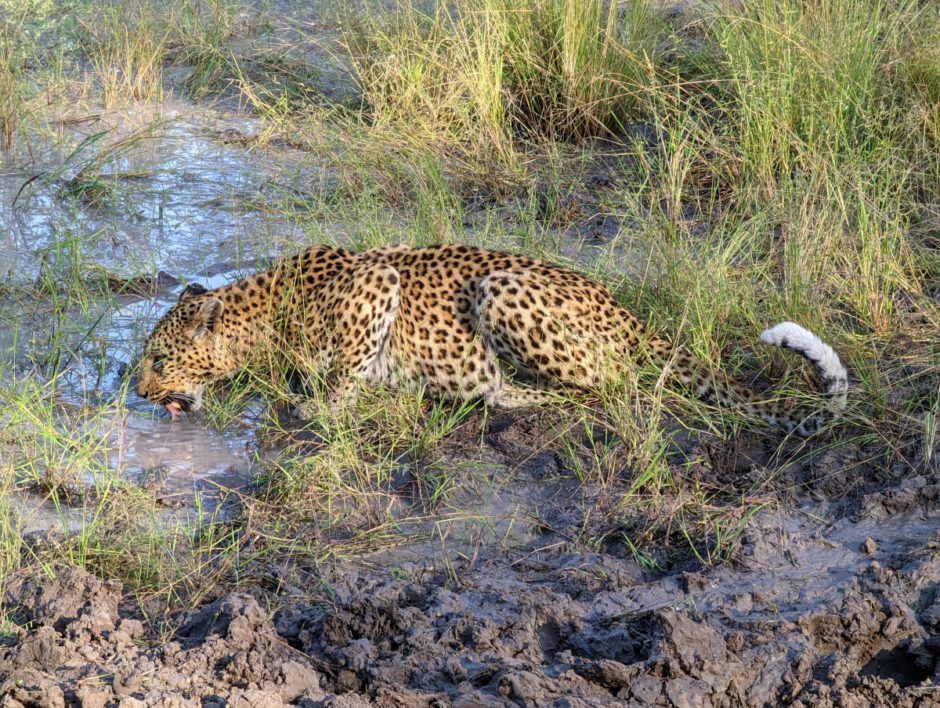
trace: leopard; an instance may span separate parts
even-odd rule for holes
[[[510,409],[544,404],[566,390],[597,392],[623,376],[626,368],[647,362],[699,398],[719,408],[734,408],[788,434],[809,437],[839,417],[847,406],[848,374],[837,353],[814,333],[793,322],[781,322],[761,333],[761,342],[797,352],[815,367],[821,396],[810,405],[761,394],[667,337],[652,333],[597,280],[544,260],[461,244],[441,244],[422,247],[394,246],[355,250],[323,244],[275,261],[271,268],[212,290],[190,283],[148,336],[138,367],[137,393],[175,417],[202,409],[206,386],[235,375],[259,352],[290,354],[303,370],[323,375],[331,408],[350,404],[361,386],[420,387],[459,401],[483,400],[488,406]]]

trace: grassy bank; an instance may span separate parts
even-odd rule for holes
[[[839,352],[853,374],[846,419],[810,442],[782,441],[751,422],[693,401],[665,386],[657,371],[638,369],[594,406],[573,400],[538,415],[543,445],[563,460],[557,475],[582,483],[588,508],[572,546],[633,554],[651,569],[692,557],[708,564],[732,557],[736,535],[753,512],[801,489],[826,497],[862,491],[863,477],[839,491],[827,476],[791,472],[830,450],[850,450],[849,476],[877,468],[900,477],[936,472],[940,399],[940,258],[940,19],[921,3],[874,0],[707,2],[668,13],[646,2],[471,0],[455,8],[326,2],[315,23],[227,0],[45,3],[8,3],[0,31],[0,147],[11,164],[26,165],[38,145],[61,145],[63,170],[47,170],[34,184],[66,185],[58,204],[119,202],[127,154],[154,137],[146,129],[81,144],[65,127],[78,112],[123,110],[168,100],[242,107],[261,123],[247,147],[289,146],[316,159],[329,177],[279,185],[251,207],[301,225],[312,242],[343,240],[357,247],[459,241],[529,253],[593,274],[652,327],[757,387],[783,379],[783,396],[812,387],[809,367],[793,358],[752,348],[758,332],[777,321],[794,320],[818,332]],[[117,295],[86,250],[92,237],[62,231],[39,283],[9,279],[2,286],[6,320],[41,309],[49,326],[1,374],[0,574],[77,562],[171,605],[203,596],[218,581],[267,580],[271,564],[289,558],[303,567],[428,535],[428,520],[490,527],[461,491],[502,484],[480,470],[486,415],[416,394],[380,392],[362,397],[354,419],[336,421],[325,406],[300,442],[273,408],[257,422],[261,438],[287,445],[263,463],[264,481],[242,499],[240,516],[223,522],[209,513],[169,524],[154,498],[122,478],[106,428],[119,425],[127,389],[116,387],[77,410],[58,401],[56,386],[75,350],[94,338],[95,312]],[[223,429],[240,415],[253,391],[274,402],[291,397],[276,364],[245,373],[213,406],[210,422]],[[12,520],[15,497],[26,487],[61,508],[64,533],[41,542],[23,536]],[[735,476],[738,447],[761,449],[760,473]],[[394,493],[396,476],[407,468],[417,490],[411,507]],[[324,76],[325,66],[340,67],[355,92],[341,97]],[[528,461],[524,454],[500,474],[512,475]]]

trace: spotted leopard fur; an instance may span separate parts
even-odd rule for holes
[[[825,404],[810,410],[763,397],[666,340],[653,335],[600,284],[570,270],[529,258],[462,245],[441,245],[424,248],[394,247],[355,252],[321,245],[281,261],[271,269],[214,290],[191,284],[150,334],[139,368],[138,393],[175,414],[200,408],[205,384],[234,374],[257,351],[287,348],[310,366],[329,372],[332,399],[338,402],[353,397],[358,381],[407,386],[425,384],[439,393],[461,399],[483,398],[490,406],[523,407],[545,401],[555,386],[596,389],[617,376],[628,360],[648,357],[703,399],[750,413],[789,433],[809,435],[839,415],[847,404],[847,372],[834,351],[811,332],[793,323],[782,323],[762,333],[763,342],[796,351],[813,363],[821,379]],[[520,386],[520,378],[536,385]]]

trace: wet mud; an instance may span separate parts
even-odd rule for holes
[[[78,567],[60,568],[53,579],[21,577],[8,584],[3,606],[23,629],[4,638],[0,653],[0,706],[118,705],[127,706],[428,705],[636,705],[703,706],[772,705],[937,706],[940,663],[940,483],[917,476],[860,496],[823,520],[818,503],[764,509],[748,521],[733,559],[709,568],[677,561],[669,571],[649,569],[616,543],[592,549],[569,540],[576,520],[570,509],[588,498],[563,485],[535,500],[540,520],[507,502],[506,514],[517,521],[515,533],[482,535],[473,543],[404,546],[318,567],[275,595],[251,586],[221,595],[160,629],[145,621],[117,583],[101,581]],[[534,486],[541,466],[533,465],[517,479],[514,501],[526,495],[526,480]]]
[[[399,544],[306,568],[275,561],[261,573],[269,582],[220,587],[194,610],[166,617],[146,613],[147,601],[74,565],[4,577],[0,611],[0,708],[79,706],[646,706],[940,706],[940,485],[924,454],[882,469],[851,444],[785,452],[789,465],[765,438],[710,442],[706,435],[685,446],[677,487],[743,498],[742,508],[755,509],[724,549],[698,548],[704,564],[667,528],[638,550],[628,539],[677,513],[657,506],[616,508],[632,486],[629,459],[608,461],[617,472],[605,486],[579,479],[568,448],[552,446],[538,415],[484,415],[477,410],[466,427],[443,443],[439,465],[457,479],[444,507],[428,505],[406,463],[375,504],[399,525]],[[260,122],[223,102],[211,109],[169,102],[142,116],[100,111],[71,123],[72,143],[102,133],[144,140],[100,171],[112,195],[77,200],[68,192],[90,152],[69,162],[64,147],[0,169],[0,273],[14,286],[37,282],[70,234],[81,235],[83,258],[103,269],[109,296],[74,314],[70,359],[55,381],[55,398],[69,414],[85,406],[106,411],[92,419],[111,450],[110,468],[155,495],[170,511],[212,506],[262,473],[264,447],[250,421],[217,431],[202,418],[171,422],[156,416],[153,405],[130,396],[119,412],[123,382],[146,333],[188,282],[220,286],[316,239],[319,232],[342,241],[342,224],[304,225],[262,207],[269,195],[331,180],[316,158],[282,144],[249,150]],[[609,245],[621,225],[603,212],[596,194],[614,179],[604,169],[565,199],[586,215],[571,233],[555,234],[566,257],[590,263],[591,246],[629,275],[636,255]],[[32,543],[49,533],[79,533],[85,521],[82,508],[62,510],[25,488],[2,520]],[[44,350],[48,313],[35,306],[0,319],[0,357],[17,376],[39,369],[28,355]],[[475,234],[494,213],[470,208],[463,227]],[[318,440],[305,454],[316,455],[327,443]]]

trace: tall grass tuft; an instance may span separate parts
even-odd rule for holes
[[[247,4],[238,0],[184,0],[171,4],[165,20],[169,30],[168,43],[178,63],[189,65],[190,69],[183,86],[193,98],[200,98],[219,86],[225,77],[232,78],[232,55],[225,45],[243,30],[248,30],[241,16],[246,12]]]
[[[12,13],[6,16],[0,13],[0,149],[7,152],[11,147],[17,134],[22,128],[29,112],[30,87],[26,68],[28,63],[26,49],[23,45],[23,27],[25,20],[25,14]]]
[[[722,4],[712,20],[711,30],[724,55],[720,70],[733,97],[734,131],[744,173],[765,194],[772,194],[778,181],[796,172],[839,168],[843,163],[864,155],[874,155],[891,136],[892,118],[886,114],[886,101],[893,90],[889,63],[895,59],[917,9],[917,3],[906,0],[898,3],[872,2],[868,0],[759,0],[755,2]]]
[[[96,16],[85,24],[90,37],[89,58],[98,81],[105,106],[112,107],[126,101],[158,101],[162,97],[163,65],[166,59],[168,30],[150,8],[142,3],[117,2],[104,5]]]
[[[515,0],[487,0],[479,12],[499,18],[504,28],[502,58],[507,87],[505,98],[510,117],[520,133],[564,139],[579,138],[622,132],[624,122],[639,113],[638,94],[643,90],[663,28],[646,2],[611,3],[598,0],[550,0],[538,3],[521,3]]]
[[[637,110],[636,96],[642,87],[650,55],[654,53],[661,26],[643,2],[631,2],[625,7],[599,0],[548,0],[536,4],[507,0],[474,0],[452,7],[441,4],[428,13],[407,5],[392,12],[375,10],[350,24],[345,39],[372,125],[380,130],[403,129],[416,141],[458,151],[463,162],[482,174],[492,170],[510,176],[519,170],[523,159],[517,140],[574,139],[617,133]]]

